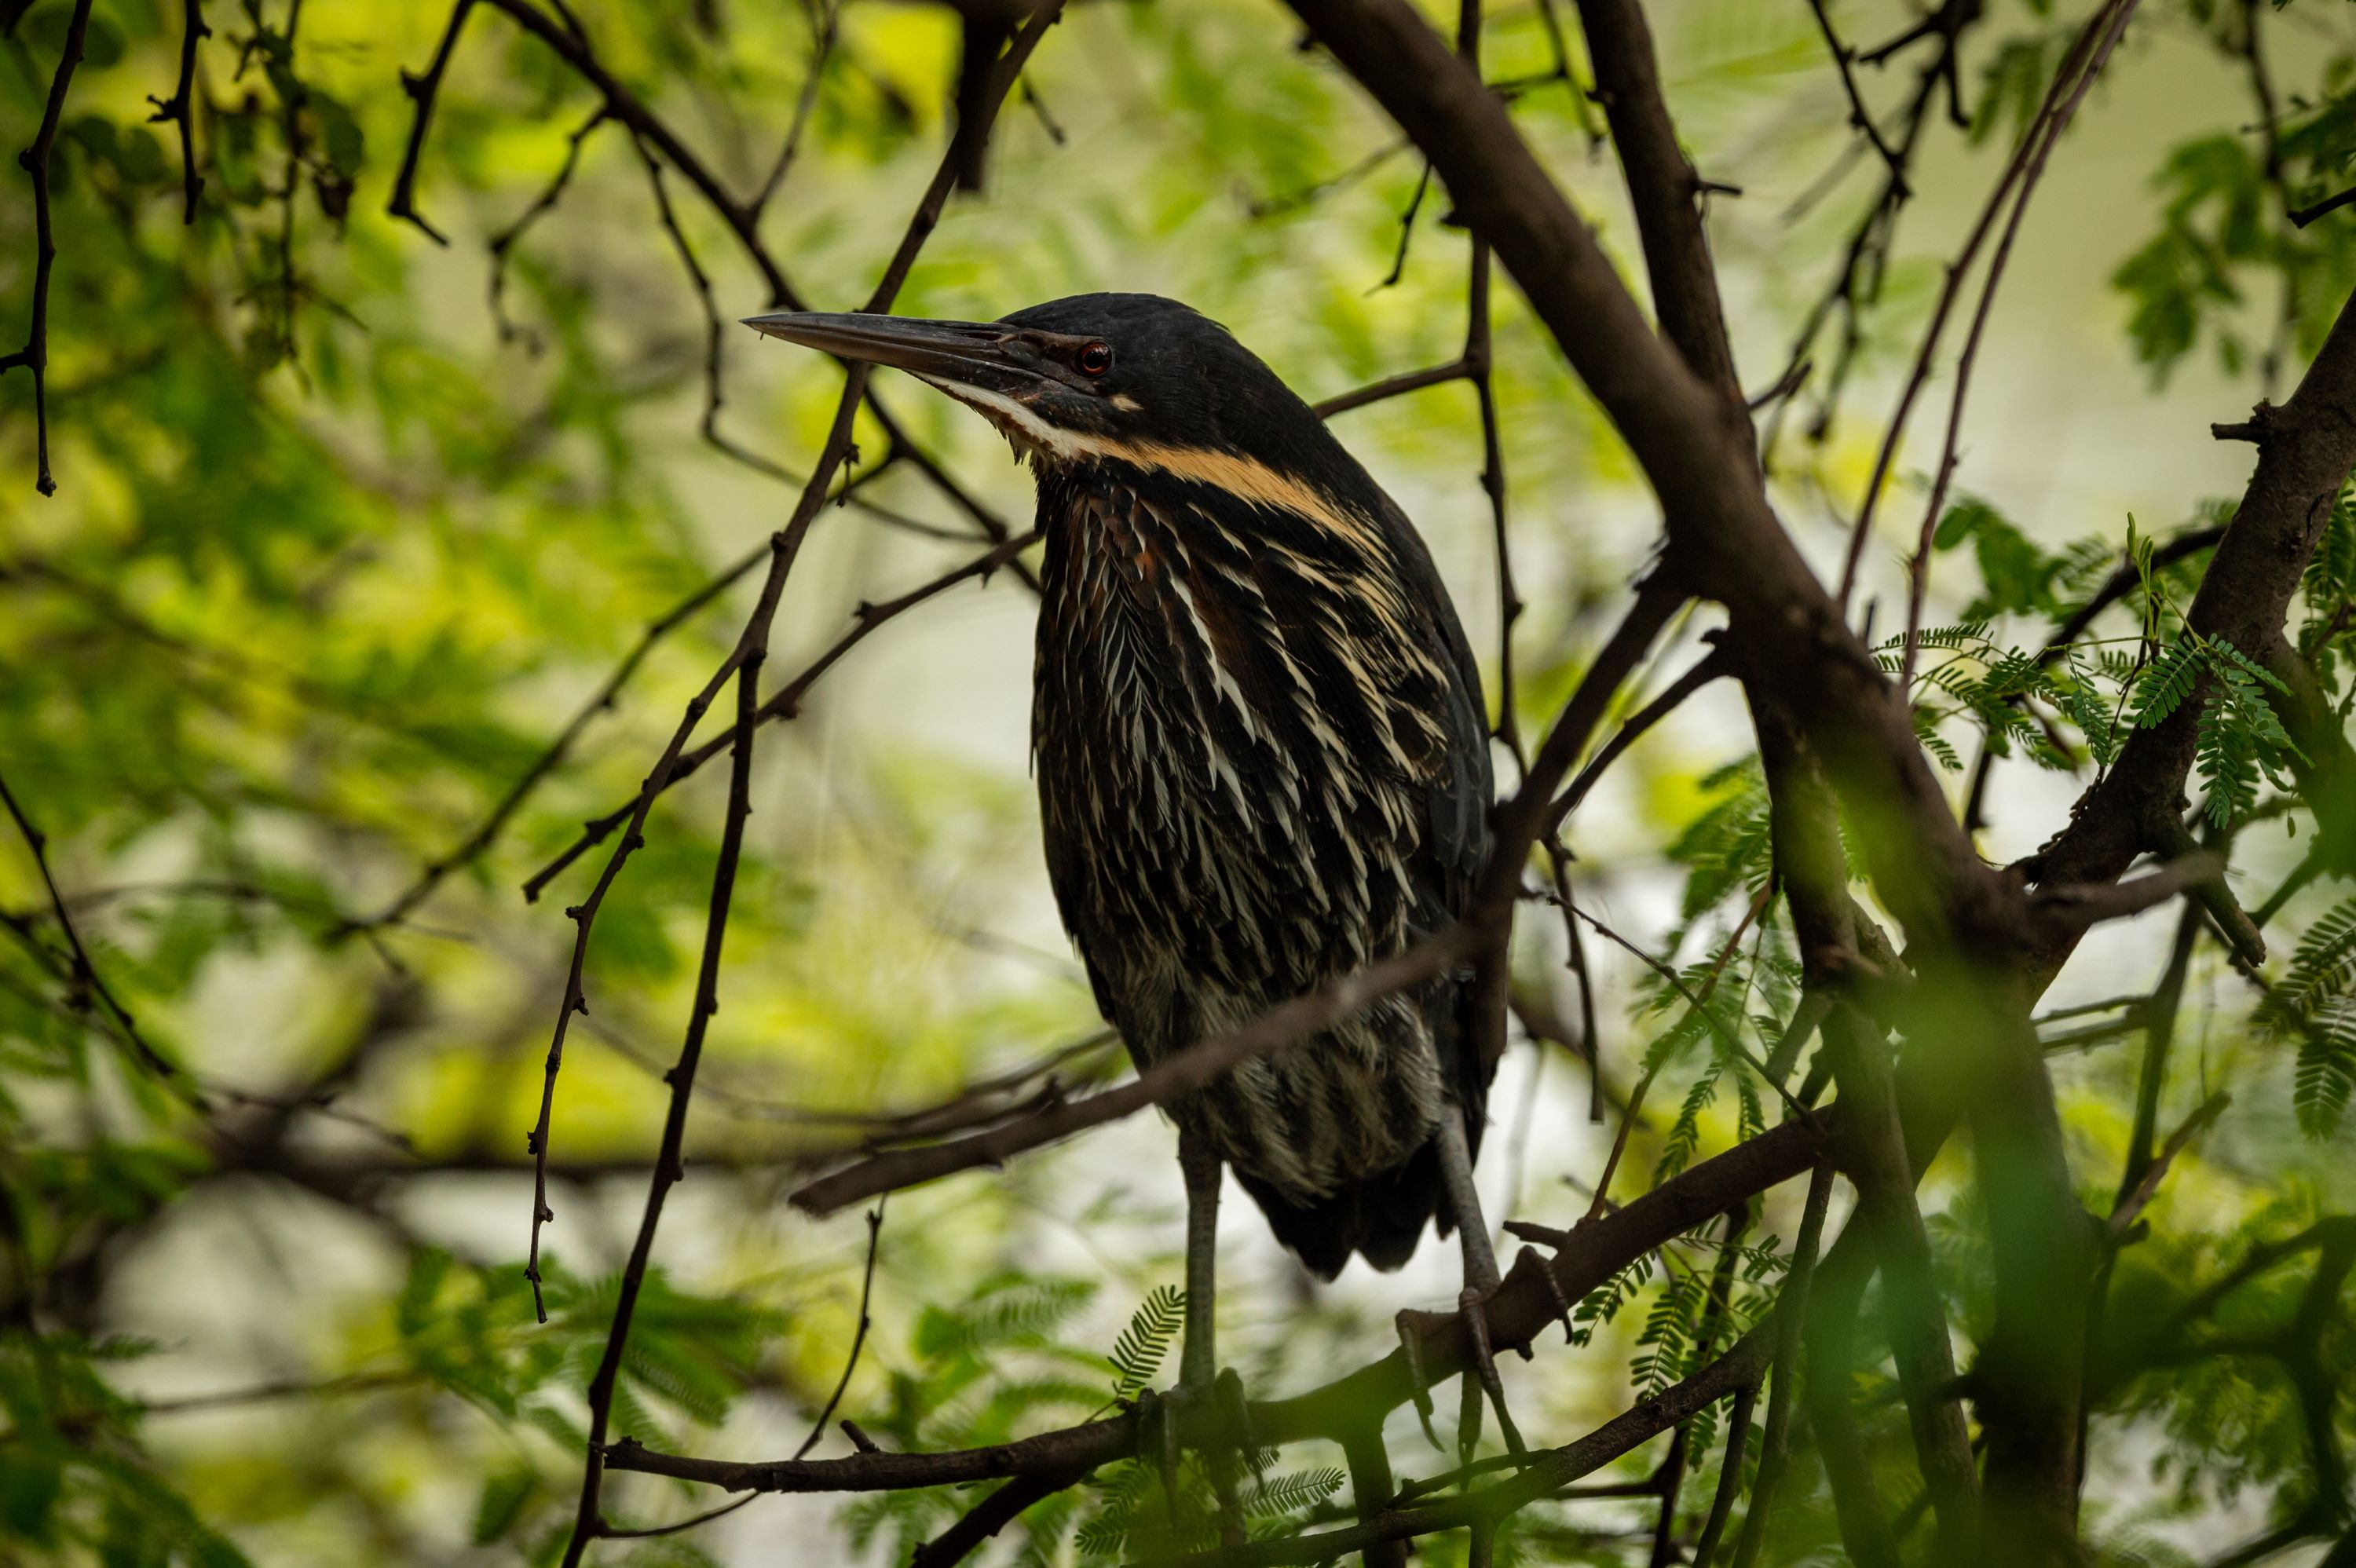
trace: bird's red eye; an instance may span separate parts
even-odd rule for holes
[[[1108,347],[1101,343],[1091,343],[1083,347],[1076,356],[1076,364],[1081,371],[1092,377],[1104,375],[1111,366],[1113,356]]]

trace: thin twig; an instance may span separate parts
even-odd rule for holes
[[[952,587],[970,580],[985,579],[1001,567],[1011,563],[1040,537],[1035,529],[1018,536],[890,601],[859,605],[851,627],[762,704],[755,717],[758,723],[797,718],[802,699],[832,667],[876,629]],[[659,783],[650,776],[637,796],[611,812],[584,823],[583,835],[522,884],[526,900],[536,901],[548,885],[587,851],[602,842],[660,793],[697,772],[704,763],[734,743],[734,728],[683,753]]]
[[[1804,1200],[1802,1222],[1776,1307],[1776,1342],[1768,1409],[1762,1431],[1761,1456],[1750,1502],[1730,1568],[1751,1568],[1761,1549],[1774,1495],[1789,1459],[1789,1427],[1797,1393],[1808,1305],[1835,1170],[1828,1159],[1816,1165]]]
[[[604,1349],[586,1392],[590,1416],[587,1452],[574,1526],[565,1554],[565,1568],[576,1568],[590,1541],[609,1530],[601,1513],[602,1453],[635,1308],[651,1258],[653,1243],[669,1191],[685,1174],[683,1148],[688,1107],[710,1018],[716,1012],[719,967],[750,805],[750,778],[755,731],[744,723],[732,768],[729,802],[713,874],[705,936],[693,1003],[679,1060],[669,1075],[670,1094],[660,1146],[649,1177],[648,1193],[628,1262],[624,1269]],[[766,649],[767,620],[758,615],[747,630],[754,644],[734,659],[739,716],[748,717],[756,704],[758,674]],[[855,389],[844,399],[845,408],[856,407]],[[589,923],[579,923],[584,938]]]
[[[437,244],[446,247],[449,240],[425,219],[415,206],[415,187],[421,156],[442,82],[476,0],[455,0],[429,68],[422,77],[404,69],[399,74],[402,88],[416,105],[408,140],[386,210],[391,217],[409,221]]]
[[[198,169],[194,146],[194,108],[193,89],[198,42],[212,33],[202,16],[202,0],[182,0],[183,24],[179,61],[175,91],[169,99],[148,98],[155,112],[148,117],[148,123],[177,123],[183,156],[184,225],[193,225],[204,180]]]
[[[2294,226],[2304,229],[2328,214],[2356,203],[2356,187],[2351,187],[2310,205],[2292,210],[2287,216]]]
[[[1431,181],[1432,166],[1427,159],[1407,208],[1402,212],[1398,224],[1398,237],[1391,268],[1386,276],[1369,293],[1378,292],[1397,285],[1403,276],[1412,240],[1414,223],[1426,197]]]
[[[1552,807],[1552,825],[1558,827],[1574,813],[1601,775],[1632,744],[1708,683],[1730,671],[1728,662],[1714,648],[1647,706],[1628,718],[1608,743],[1592,757]]]
[[[760,1494],[753,1493],[670,1524],[636,1528],[623,1528],[606,1525],[600,1533],[605,1539],[648,1539],[681,1533],[737,1511],[758,1499]]]
[[[1325,1029],[1383,998],[1445,974],[1473,953],[1479,933],[1462,922],[1388,959],[1366,965],[1278,1006],[1235,1030],[1204,1039],[1159,1060],[1125,1085],[1046,1108],[1037,1115],[946,1143],[880,1153],[805,1186],[788,1195],[794,1206],[819,1217],[858,1201],[973,1168],[1000,1166],[1017,1154],[1120,1118],[1200,1086],[1242,1062],[1270,1053]]]
[[[647,625],[637,642],[477,827],[451,850],[426,864],[417,878],[379,912],[362,921],[345,923],[352,931],[401,923],[453,871],[469,865],[487,852],[523,802],[541,782],[562,765],[583,733],[599,715],[613,709],[623,690],[657,644],[696,614],[771,555],[771,545],[765,541]]]
[[[536,348],[538,337],[514,324],[506,313],[504,304],[506,283],[513,249],[528,230],[554,208],[567,189],[577,169],[585,140],[611,117],[602,102],[568,137],[566,152],[554,176],[535,199],[508,227],[493,236],[487,245],[491,261],[487,287],[489,308],[501,342],[525,337],[528,345]]]
[[[1462,357],[1445,364],[1394,376],[1313,404],[1312,411],[1323,420],[1387,400],[1471,376],[1471,368]]]
[[[1862,96],[1852,68],[1856,51],[1840,41],[1823,0],[1810,0],[1810,5],[1837,69],[1850,106],[1850,124],[1863,133],[1887,167],[1898,200],[1911,195],[1906,161],[1886,142]]]
[[[2051,155],[2114,49],[2136,8],[2137,0],[2112,0],[2089,28],[2106,21],[2093,52],[2057,106],[2050,94],[2040,133],[2034,127],[2028,141],[2034,148],[2019,169],[2018,191],[1992,257],[1957,365],[1942,453],[1933,472],[1932,485],[1911,566],[1906,631],[1898,684],[1901,692],[1911,691],[1934,538],[1955,466],[1965,406],[1977,354],[2021,225]],[[1951,289],[1961,277],[1961,262],[1949,281]],[[2053,90],[2058,92],[2065,78],[2057,76]]]
[[[1691,1554],[1692,1568],[1708,1568],[1728,1522],[1733,1504],[1742,1489],[1751,1419],[1760,1386],[1755,1381],[1739,1390],[1727,1423],[1727,1434],[1721,1458],[1721,1471],[1709,1512]]]
[[[36,261],[27,335],[25,348],[0,357],[0,376],[19,365],[28,369],[32,380],[36,420],[37,470],[36,489],[45,497],[56,492],[49,459],[47,389],[49,292],[56,253],[51,208],[51,156],[70,81],[82,58],[92,0],[76,0],[66,28],[61,53],[50,82],[42,116],[32,143],[20,154],[17,161],[29,174],[34,196]]]
[[[868,1241],[865,1255],[854,1335],[841,1375],[808,1435],[792,1456],[797,1460],[804,1459],[823,1435],[858,1365],[871,1325],[870,1307],[887,1193],[866,1216]]]
[[[181,1068],[162,1055],[140,1031],[134,1016],[108,985],[91,959],[58,885],[46,851],[47,837],[37,827],[1,776],[0,798],[37,864],[54,919],[70,949],[70,1002],[78,1011],[87,1008],[89,997],[94,995],[117,1025],[141,1064],[158,1078],[187,1091]]]
[[[2114,1239],[2125,1238],[2151,1200],[2173,1162],[2201,1132],[2218,1118],[2231,1104],[2231,1096],[2220,1091],[2199,1105],[2167,1140],[2134,1186],[2116,1206],[2107,1222]]]
[[[764,210],[783,182],[797,157],[800,143],[818,98],[827,65],[838,37],[841,0],[824,0],[818,9],[818,21],[812,46],[812,58],[798,97],[788,132],[776,160],[749,205],[756,215]]]
[[[750,806],[752,761],[761,707],[758,686],[783,589],[835,471],[851,458],[853,421],[864,399],[865,367],[850,365],[831,427],[789,521],[773,539],[769,570],[757,601],[731,654],[688,707],[648,780],[627,829],[586,903],[574,907],[575,942],[547,1064],[533,1142],[535,1189],[530,1265],[536,1308],[540,1312],[539,1232],[547,1217],[546,1172],[552,1105],[567,1025],[585,1006],[583,970],[597,910],[632,851],[642,843],[646,817],[710,702],[732,677],[738,688],[729,789],[695,993],[679,1060],[669,1076],[670,1091],[662,1139],[635,1242],[623,1275],[603,1353],[588,1387],[589,1429],[582,1487],[562,1568],[577,1568],[589,1544],[608,1528],[599,1509],[607,1430],[632,1318],[669,1190],[684,1176],[683,1147],[689,1104],[710,1018],[716,1012],[720,964]],[[963,126],[911,217],[867,304],[871,312],[888,309],[944,208],[961,155],[988,134],[987,118]],[[1060,16],[1061,4],[1050,3],[1026,21],[991,77],[986,112],[992,115],[1030,54]],[[668,136],[631,119],[613,85],[605,90],[618,116],[659,145]],[[510,14],[533,17],[535,32],[549,24],[519,0],[491,0]],[[561,54],[580,47],[570,34],[549,39]]]
[[[1844,611],[1848,604],[1876,508],[1916,399],[1928,379],[1933,360],[1968,272],[2028,165],[2045,144],[2044,133],[2122,3],[2132,5],[2133,0],[2108,0],[2086,26],[2057,69],[2035,118],[2023,134],[1955,259],[1948,264],[1944,283],[1879,446],[1846,553],[1837,602]]]

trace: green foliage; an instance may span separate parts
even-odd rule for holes
[[[2284,215],[2345,189],[2356,163],[2356,56],[2339,47],[2318,61],[2322,91],[2283,104],[2278,121],[2260,136],[2223,130],[2192,136],[2171,146],[2152,182],[2164,201],[2159,227],[2115,272],[2112,283],[2130,302],[2129,336],[2137,354],[2162,380],[2206,336],[2227,373],[2238,374],[2256,360],[2311,354],[2356,272],[2356,235],[2343,223],[2289,224]],[[2212,6],[2199,19],[2222,55],[2241,64],[2246,23],[2231,6]],[[2254,329],[2247,303],[2276,296],[2285,302],[2274,324]]]
[[[1573,1346],[1587,1346],[1600,1328],[1610,1324],[1650,1279],[1656,1265],[1649,1253],[1613,1275],[1604,1285],[1575,1303],[1568,1334]]]
[[[2150,1479],[2178,1510],[2195,1513],[2219,1498],[2235,1499],[2254,1488],[2279,1489],[2297,1507],[2313,1495],[2313,1477],[2337,1469],[2315,1451],[2319,1435],[2344,1445],[2345,1431],[2313,1425],[2312,1389],[2341,1387],[2356,1373],[2356,1350],[2312,1297],[2335,1229],[2344,1237],[2345,1221],[2318,1213],[2314,1192],[2294,1186],[2254,1206],[2232,1226],[2154,1238],[2154,1245],[2123,1253],[2113,1302],[2126,1331],[2116,1363],[2131,1371],[2115,1403],[2121,1416],[2152,1421],[2168,1437],[2152,1460]]]
[[[1933,549],[1951,551],[1967,541],[1972,545],[1983,584],[1982,593],[1963,612],[1967,620],[1985,621],[2000,614],[2031,613],[2051,615],[2058,610],[2055,583],[2070,564],[2068,557],[2049,555],[1986,501],[1967,497],[1950,507],[1934,531]]]
[[[1767,796],[1763,773],[1754,755],[1714,770],[1701,781],[1701,787],[1719,797],[1692,821],[1668,848],[1670,859],[1688,869],[1682,901],[1682,914],[1688,920],[1717,904],[1737,887],[1751,891],[1763,884],[1771,869]]]
[[[1219,1520],[1206,1472],[1190,1459],[1182,1468],[1180,1490],[1174,1503],[1176,1524],[1172,1523],[1173,1504],[1156,1468],[1127,1460],[1091,1484],[1093,1509],[1072,1536],[1072,1546],[1082,1561],[1118,1562],[1170,1552],[1205,1550],[1219,1541]],[[1262,1477],[1238,1492],[1237,1503],[1248,1540],[1276,1540],[1300,1531],[1305,1516],[1337,1493],[1348,1478],[1343,1469],[1330,1467]]]
[[[2276,1040],[2296,1035],[2300,1041],[2293,1095],[2300,1125],[2310,1137],[2326,1138],[2339,1127],[2356,1086],[2356,898],[2345,900],[2308,927],[2299,943],[2287,973],[2268,990],[2256,1019]]]
[[[152,1353],[153,1347],[118,1340],[91,1343],[74,1335],[0,1335],[0,1409],[11,1424],[0,1445],[0,1537],[41,1553],[157,1568],[244,1568],[249,1559],[230,1541],[205,1522],[163,1476],[138,1456],[134,1440],[141,1409],[114,1392],[106,1381],[107,1369]]]
[[[1183,1325],[1186,1309],[1186,1294],[1173,1285],[1159,1285],[1145,1299],[1121,1332],[1110,1357],[1114,1371],[1113,1398],[1119,1401],[1131,1401],[1149,1385]]]
[[[2275,711],[2267,691],[2287,693],[2283,682],[2226,641],[2201,636],[2187,627],[2179,640],[2163,650],[2147,667],[2135,688],[2130,720],[2136,729],[2157,726],[2200,693],[2196,758],[2200,775],[2207,786],[2203,812],[2216,827],[2226,827],[2245,818],[2255,805],[2260,778],[2285,791],[2296,789],[2288,770],[2302,756]]]
[[[1708,1295],[1708,1281],[1697,1274],[1672,1267],[1655,1295],[1637,1339],[1639,1350],[1630,1366],[1643,1397],[1652,1398],[1680,1377],[1691,1360],[1695,1329]]]
[[[2347,684],[2350,633],[2356,630],[2356,496],[2344,489],[2334,504],[2301,581],[2306,614],[2296,639],[2299,652],[2314,670],[2324,690],[2338,691]]]
[[[2183,628],[2138,665],[2112,651],[2079,644],[2033,654],[2000,639],[1997,617],[2028,613],[2064,620],[2078,614],[2094,586],[2114,569],[2110,549],[2098,539],[2083,540],[2060,553],[2044,552],[1984,503],[1966,501],[1949,510],[1935,541],[1943,549],[1975,541],[1985,586],[1961,623],[1927,628],[1918,635],[1916,731],[1926,750],[1944,769],[1961,771],[1961,757],[1939,729],[1951,720],[1968,719],[1992,757],[2021,755],[2049,770],[2071,770],[2078,760],[2058,740],[2050,721],[2064,721],[2078,731],[2087,760],[2107,768],[2124,745],[2126,731],[2157,726],[2198,695],[2197,766],[2206,787],[2204,811],[2220,828],[2244,820],[2256,805],[2261,783],[2291,791],[2290,768],[2301,758],[2267,694],[2286,692],[2280,679],[2232,645]],[[2156,541],[2129,521],[2126,555],[2139,581],[2125,603],[2140,617],[2149,642],[2169,620],[2183,623],[2174,597],[2185,590],[2186,559],[2158,568]],[[1883,667],[1893,675],[1903,667],[1904,635],[1885,640],[1875,651]],[[2343,505],[2326,532],[2356,527],[2340,520]],[[2309,585],[2310,601],[2336,591]]]

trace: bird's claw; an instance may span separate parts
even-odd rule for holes
[[[1179,1415],[1184,1401],[1180,1390],[1165,1395],[1148,1388],[1140,1392],[1135,1403],[1141,1458],[1155,1467],[1162,1481],[1171,1526],[1174,1531],[1179,1526],[1180,1492],[1178,1483],[1180,1451]]]
[[[1236,1455],[1241,1453],[1248,1462],[1255,1447],[1248,1403],[1240,1376],[1231,1367],[1207,1378],[1183,1380],[1168,1392],[1142,1390],[1136,1401],[1140,1456],[1154,1466],[1162,1480],[1172,1528],[1178,1528],[1181,1517],[1180,1467],[1184,1426],[1191,1412],[1209,1413],[1218,1429],[1215,1441],[1200,1441],[1205,1435],[1197,1430],[1198,1448],[1208,1471],[1222,1520],[1222,1534],[1231,1545],[1244,1539],[1243,1520],[1236,1492]]]
[[[1484,1392],[1495,1411],[1509,1452],[1519,1454],[1526,1449],[1507,1407],[1496,1366],[1486,1316],[1486,1302],[1496,1294],[1497,1285],[1484,1289],[1468,1285],[1460,1294],[1460,1311],[1472,1347],[1474,1377],[1467,1380],[1460,1420],[1459,1446],[1461,1456],[1468,1462],[1479,1439],[1481,1424],[1481,1392]]]
[[[1249,1405],[1240,1376],[1233,1368],[1223,1368],[1212,1383],[1214,1403],[1222,1416],[1222,1423],[1234,1442],[1237,1451],[1251,1461],[1258,1449]]]
[[[1409,1386],[1413,1403],[1426,1437],[1435,1448],[1442,1447],[1432,1424],[1434,1409],[1423,1357],[1421,1320],[1424,1316],[1410,1309],[1402,1309],[1395,1317],[1395,1327],[1409,1376]]]
[[[1552,1270],[1532,1246],[1525,1246],[1515,1259],[1513,1273],[1518,1275],[1527,1272],[1536,1275],[1554,1307],[1557,1317],[1566,1329],[1566,1343],[1576,1343],[1577,1333],[1572,1307]],[[1526,1360],[1530,1352],[1526,1346],[1523,1352]]]
[[[1206,1406],[1216,1413],[1224,1440],[1209,1445],[1205,1454],[1221,1520],[1222,1545],[1240,1546],[1248,1536],[1237,1492],[1237,1455],[1251,1455],[1251,1420],[1240,1377],[1232,1368],[1223,1368],[1211,1381]]]

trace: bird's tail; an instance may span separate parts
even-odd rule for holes
[[[1348,1184],[1328,1196],[1302,1201],[1288,1197],[1265,1181],[1238,1169],[1236,1178],[1263,1211],[1277,1239],[1296,1254],[1312,1273],[1324,1280],[1334,1279],[1355,1252],[1380,1272],[1397,1270],[1414,1254],[1428,1221],[1436,1221],[1438,1232],[1444,1237],[1452,1229],[1436,1147],[1428,1142],[1404,1163],[1380,1174]]]

